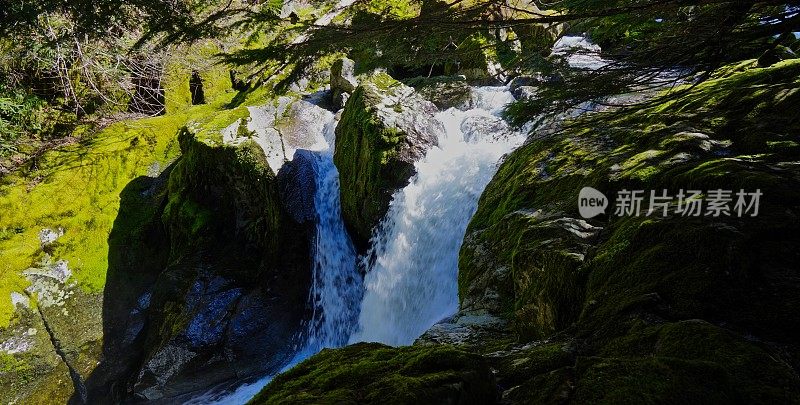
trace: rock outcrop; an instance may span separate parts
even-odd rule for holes
[[[324,351],[276,377],[270,385],[249,403],[254,404],[266,404],[291,402],[383,404],[388,402],[395,403],[424,403],[483,404],[495,402],[497,394],[491,372],[486,361],[479,356],[445,346],[392,348],[378,343],[360,343],[341,349]]]
[[[355,69],[355,62],[347,58],[341,58],[332,65],[330,73],[330,88],[333,108],[336,110],[343,108],[347,100],[359,84],[354,75]]]
[[[356,244],[364,247],[373,229],[386,213],[394,191],[407,185],[411,177],[415,174],[414,163],[425,155],[430,147],[437,145],[439,136],[444,133],[443,125],[433,117],[437,110],[434,105],[418,96],[413,89],[379,72],[359,85],[348,100],[337,128],[334,160],[340,175],[342,211],[346,223]]]
[[[170,173],[161,219],[168,237],[168,261],[153,285],[144,333],[143,358],[138,372],[131,376],[135,397],[147,400],[160,400],[174,397],[226,381],[275,370],[292,356],[292,343],[304,318],[310,280],[309,237],[304,227],[292,218],[281,203],[275,177],[260,147],[252,140],[235,146],[214,146],[198,138],[190,129],[184,129],[179,138],[183,154]]]
[[[443,76],[439,77],[425,78],[419,77],[402,81],[413,88],[424,98],[434,103],[439,109],[444,110],[451,108],[468,109],[474,107],[474,101],[472,97],[472,90],[464,76]]]

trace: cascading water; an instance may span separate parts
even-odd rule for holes
[[[340,347],[347,343],[358,317],[358,308],[362,294],[362,281],[357,269],[357,253],[348,235],[341,215],[338,172],[334,164],[331,149],[314,154],[313,164],[316,184],[316,192],[314,200],[316,213],[316,229],[313,247],[314,264],[311,298],[313,310],[305,346],[298,355],[297,359],[303,359],[327,347]],[[328,129],[332,135],[335,125],[330,125]],[[329,142],[332,143],[334,137],[328,136]]]
[[[387,214],[373,236],[370,251],[362,260],[368,271],[363,283],[358,273],[356,253],[345,229],[340,210],[338,173],[333,163],[332,154],[336,121],[331,117],[324,127],[323,136],[330,147],[314,152],[316,231],[314,242],[314,279],[311,294],[314,310],[303,345],[282,372],[327,347],[341,347],[349,342],[376,341],[394,345],[409,344],[431,326],[457,310],[457,265],[458,253],[468,222],[476,210],[479,197],[497,169],[499,159],[524,141],[523,133],[513,131],[499,116],[503,106],[515,99],[505,87],[481,87],[473,89],[471,108],[464,110],[452,108],[435,116],[445,125],[445,136],[416,165],[417,174],[405,188],[396,192]],[[245,384],[232,393],[195,399],[193,403],[239,404],[247,402],[271,380],[271,376],[250,384]]]
[[[464,111],[452,108],[436,115],[446,128],[445,138],[439,140],[439,147],[431,149],[423,159],[416,164],[417,174],[407,186],[395,194],[387,214],[371,241],[371,250],[365,259],[368,272],[364,282],[366,289],[361,306],[358,329],[350,341],[376,341],[394,345],[410,344],[433,324],[457,311],[457,268],[458,254],[468,222],[476,210],[479,197],[495,172],[500,158],[524,140],[522,134],[513,132],[498,115],[504,105],[514,100],[505,88],[485,87],[473,89],[474,108]]]

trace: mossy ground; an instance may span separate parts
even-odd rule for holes
[[[177,135],[179,129],[192,121],[213,132],[248,114],[244,106],[228,108],[237,93],[231,90],[227,72],[224,68],[208,64],[201,72],[207,101],[205,105],[191,106],[188,82],[191,70],[184,65],[169,66],[165,82],[168,114],[157,117],[117,122],[78,143],[48,152],[27,167],[0,179],[0,326],[8,325],[14,310],[9,298],[11,291],[23,291],[29,283],[19,273],[39,262],[46,253],[57,259],[67,260],[75,281],[88,291],[98,292],[103,289],[108,261],[108,237],[119,208],[119,194],[129,182],[139,176],[156,176],[179,155]],[[37,235],[44,228],[63,228],[65,234],[45,252],[41,247]],[[266,91],[255,91],[247,95],[248,104],[254,104],[266,99]],[[210,46],[195,54],[208,56],[214,49]]]

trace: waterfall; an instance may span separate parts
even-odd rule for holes
[[[338,172],[334,164],[331,149],[315,153],[314,168],[316,184],[316,192],[314,200],[316,213],[316,228],[313,247],[313,282],[310,295],[313,306],[313,312],[307,335],[305,348],[299,353],[298,357],[305,358],[327,347],[340,347],[346,344],[356,322],[362,293],[361,276],[358,272],[356,260],[357,254],[347,232],[341,215]],[[332,133],[336,125],[332,125],[327,128]],[[326,139],[333,140],[333,136],[326,136]]]
[[[458,254],[468,222],[476,210],[479,197],[498,167],[500,158],[524,141],[523,133],[513,131],[499,116],[503,107],[514,99],[506,87],[481,87],[473,89],[471,109],[463,111],[454,108],[438,113],[436,118],[442,122],[446,130],[437,147],[432,148],[416,165],[417,173],[406,187],[395,193],[387,214],[373,234],[370,250],[360,264],[369,270],[363,282],[358,272],[356,252],[345,229],[340,207],[338,174],[332,156],[336,121],[331,117],[321,132],[329,147],[314,152],[316,230],[313,251],[313,283],[309,298],[313,304],[313,313],[297,355],[280,371],[284,371],[327,347],[341,347],[349,342],[378,341],[393,345],[409,344],[435,323],[457,311],[457,268]],[[273,379],[269,376],[225,394],[207,394],[190,402],[206,404],[244,404]]]
[[[452,108],[435,116],[445,125],[446,132],[438,147],[432,148],[416,166],[417,173],[408,186],[395,193],[388,212],[372,238],[370,251],[364,260],[368,270],[364,283],[366,289],[361,306],[358,329],[350,341],[376,341],[394,345],[410,344],[436,322],[454,313],[458,307],[457,286],[458,254],[468,222],[476,210],[479,197],[496,171],[499,159],[524,140],[522,134],[513,132],[499,116],[503,106],[513,100],[513,96],[503,87],[474,88],[473,102],[476,107],[465,112]]]

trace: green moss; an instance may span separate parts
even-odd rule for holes
[[[337,403],[384,404],[417,403],[424,404],[450,402],[466,404],[478,404],[494,402],[496,394],[492,376],[486,363],[480,356],[470,354],[445,346],[417,346],[394,348],[375,343],[360,343],[340,349],[326,349],[277,377],[253,399],[249,404],[296,403],[330,404]]]
[[[729,381],[720,367],[713,363],[672,358],[625,359],[593,358],[579,359],[576,373],[581,374],[570,400],[580,403],[626,404],[695,403],[700,399],[714,403],[733,403],[737,399]]]
[[[31,369],[31,366],[24,361],[16,357],[5,352],[0,352],[0,373],[23,373]]]
[[[658,106],[616,114],[604,113],[582,117],[558,133],[536,137],[507,157],[481,197],[477,211],[468,228],[459,261],[459,294],[463,305],[487,302],[487,295],[500,303],[493,312],[511,321],[520,340],[572,337],[585,340],[576,366],[555,363],[505,393],[511,402],[537,398],[545,402],[569,400],[581,403],[664,403],[706,398],[717,402],[782,403],[796,398],[797,377],[787,364],[797,364],[799,336],[793,327],[798,309],[795,247],[800,244],[797,202],[800,198],[796,161],[800,116],[788,113],[800,100],[797,60],[758,70],[746,63],[731,67],[729,71]],[[679,189],[707,191],[716,189],[762,191],[758,217],[686,217],[676,213],[677,199],[672,199],[669,217],[646,216],[649,190],[676,195]],[[606,214],[588,220],[595,230],[583,226],[577,208],[578,191],[585,186],[595,187],[611,199]],[[615,194],[622,190],[646,190],[640,217],[621,217],[613,214]],[[781,355],[743,335],[777,343],[788,349]],[[553,224],[555,220],[575,225],[567,232]],[[514,364],[501,364],[500,368],[514,371]]]
[[[725,379],[731,383],[725,390],[731,397],[744,399],[747,403],[786,402],[797,397],[800,380],[789,365],[783,362],[778,355],[766,347],[760,347],[724,329],[699,320],[691,320],[653,325],[649,325],[639,322],[634,324],[630,332],[624,336],[607,344],[602,351],[603,355],[624,357],[653,356],[664,358],[678,358],[693,362],[700,362],[716,365]]]
[[[11,291],[21,291],[29,284],[19,273],[40,261],[44,254],[36,235],[44,228],[64,228],[64,234],[49,252],[54,258],[67,260],[74,277],[85,290],[102,291],[108,266],[108,236],[119,208],[119,196],[123,188],[134,178],[146,175],[155,176],[180,155],[176,135],[180,128],[189,123],[201,128],[208,138],[221,142],[218,131],[248,113],[246,107],[226,108],[235,94],[220,82],[206,89],[207,105],[174,107],[164,116],[114,123],[82,143],[65,146],[47,153],[37,160],[35,167],[6,176],[0,185],[0,287],[0,297],[8,297]],[[7,326],[13,311],[9,298],[0,299],[0,327]],[[248,95],[251,103],[262,101],[267,96],[263,90]],[[167,88],[167,100],[174,95],[180,99],[180,92],[171,84]],[[220,77],[220,71],[203,71],[210,77]],[[167,83],[185,83],[188,89],[188,73],[182,79]]]
[[[498,384],[507,387],[511,387],[523,384],[534,376],[548,373],[554,370],[573,365],[575,361],[575,355],[568,346],[560,342],[542,344],[519,350],[513,351],[509,354],[493,358],[489,358],[491,367],[498,370],[497,374]]]
[[[698,398],[715,402],[768,403],[791,403],[797,400],[800,381],[790,366],[780,360],[780,356],[717,326],[698,320],[690,320],[652,325],[638,321],[625,336],[611,342],[602,349],[600,357],[579,359],[577,367],[580,378],[575,389],[573,400],[581,402],[601,402],[612,403],[629,402],[635,398],[637,403],[693,402]]]
[[[394,0],[370,0],[359,4],[351,11],[352,13],[363,12],[380,15],[384,18],[391,19],[406,19],[415,17],[419,15],[421,3],[417,2],[404,0],[400,1]]]

